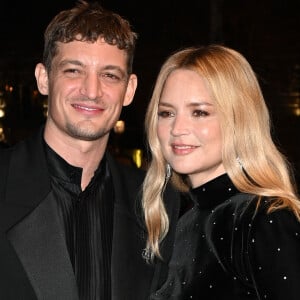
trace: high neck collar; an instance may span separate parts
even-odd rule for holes
[[[195,204],[201,208],[205,208],[212,209],[232,196],[239,192],[233,184],[231,180],[227,174],[223,174],[200,186],[190,190],[191,197]]]

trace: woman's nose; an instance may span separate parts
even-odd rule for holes
[[[177,136],[187,134],[189,133],[189,121],[183,116],[177,115],[174,119],[172,124],[172,128],[171,131],[172,135]]]

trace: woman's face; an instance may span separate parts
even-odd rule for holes
[[[183,69],[179,69],[171,73],[168,78],[163,89],[158,108],[158,123],[157,132],[163,154],[166,159],[174,170],[179,173],[188,175],[192,185],[192,187],[196,187],[226,172],[222,162],[222,139],[218,114],[205,80],[194,71]]]

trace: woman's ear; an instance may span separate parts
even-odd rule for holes
[[[35,70],[35,74],[37,85],[39,92],[43,95],[48,95],[48,75],[47,71],[45,67],[42,63],[38,63],[36,66]]]

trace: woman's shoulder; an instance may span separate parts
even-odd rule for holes
[[[268,209],[273,200],[268,197],[263,198],[258,202],[258,197],[250,194],[240,193],[226,201],[220,205],[211,213],[206,225],[206,235],[209,247],[225,270],[233,274],[232,276],[238,275],[242,278],[249,275],[251,268],[249,264],[250,258],[250,253],[256,257],[259,261],[266,260],[267,247],[275,247],[275,245],[290,244],[289,249],[296,248],[300,251],[300,245],[299,241],[300,235],[300,223],[292,212],[287,209],[279,209],[269,212]]]
[[[252,218],[256,210],[257,206],[257,202],[258,198],[254,195],[245,193],[237,193],[216,207],[212,211],[210,216],[208,220],[208,223],[220,224],[224,222],[229,225],[239,222],[246,219]]]
[[[276,200],[271,197],[261,197],[261,198],[256,195],[244,193],[238,193],[224,202],[215,209],[212,213],[215,214],[215,218],[222,216],[228,220],[227,218],[230,214],[236,222],[239,222],[259,220],[263,218],[284,219],[289,218],[294,215],[292,211],[288,208],[269,209]]]
[[[290,223],[294,223],[299,226],[297,219],[292,212],[288,208],[276,209],[270,212],[269,209],[274,200],[269,197],[262,197],[259,201],[259,197],[256,195],[244,193],[238,193],[224,202],[213,210],[208,220],[208,226],[214,229],[212,231],[219,231],[221,227],[229,233],[230,235],[233,230],[236,231],[242,228],[247,231],[255,224],[261,224],[261,225],[272,222]]]

